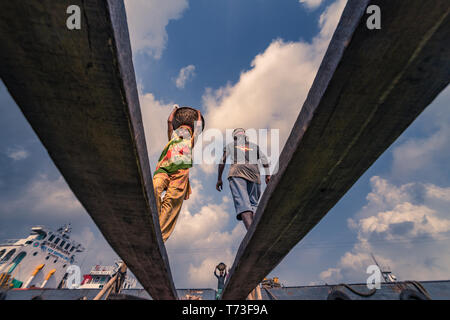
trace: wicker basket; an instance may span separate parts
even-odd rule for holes
[[[215,267],[220,271],[225,271],[226,267],[226,265],[222,262],[220,263]]]
[[[182,107],[177,109],[174,116],[173,123],[173,127],[175,130],[180,126],[184,124],[190,126],[193,131],[194,127],[194,123],[197,119],[197,110],[190,107]],[[205,122],[203,116],[201,116],[202,122],[202,132],[205,126]]]

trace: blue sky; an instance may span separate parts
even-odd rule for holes
[[[152,171],[166,138],[166,120],[173,104],[194,106],[203,112],[208,127],[222,130],[235,127],[279,129],[283,145],[300,110],[346,1],[294,0],[214,0],[125,0],[134,61]],[[450,219],[448,215],[450,200],[450,111],[450,90],[446,89],[376,162],[313,230],[270,275],[279,277],[285,285],[304,285],[316,283],[364,282],[372,251],[382,263],[389,264],[399,279],[450,279]],[[0,213],[3,218],[0,227],[0,238],[17,238],[26,235],[33,224],[55,227],[72,221],[74,237],[83,242],[89,251],[78,259],[84,270],[97,263],[112,264],[116,257],[88,215],[76,200],[5,88],[0,86]],[[245,230],[236,219],[227,181],[221,194],[215,190],[216,167],[201,165],[191,171],[192,197],[184,203],[174,234],[166,244],[176,287],[215,287],[216,281],[212,274],[215,265],[224,260],[230,267]]]
[[[289,41],[296,41],[301,38],[309,40],[318,32],[317,20],[318,16],[318,11],[309,12],[295,1],[268,1],[264,0],[242,1],[237,0],[225,1],[219,1],[199,0],[190,2],[181,19],[171,21],[166,28],[169,40],[160,59],[150,59],[145,51],[135,54],[136,73],[142,82],[144,91],[154,92],[157,99],[165,101],[181,101],[187,105],[201,106],[201,100],[205,87],[219,87],[228,82],[236,82],[242,70],[248,69],[251,61],[259,53],[264,51],[269,43],[274,39],[279,38]],[[181,68],[193,64],[196,69],[196,77],[182,90],[178,90],[173,81]]]

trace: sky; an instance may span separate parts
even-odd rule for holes
[[[167,138],[167,118],[174,104],[199,108],[204,115],[207,128],[225,129],[237,127],[279,129],[282,148],[299,113],[346,2],[342,0],[213,0],[125,0],[135,70],[147,144],[152,170]],[[366,268],[373,263],[370,257],[371,252],[382,265],[388,265],[399,280],[450,280],[450,169],[450,89],[446,88],[383,155],[365,173],[336,205],[268,276],[277,276],[285,286],[367,281]],[[33,225],[45,225],[55,229],[65,223],[72,223],[72,237],[82,243],[88,250],[79,256],[77,262],[85,273],[95,264],[111,264],[118,258],[72,193],[3,84],[0,86],[0,239],[25,237]],[[195,165],[190,174],[193,193],[184,203],[174,232],[166,245],[176,288],[215,288],[218,282],[212,273],[216,265],[222,261],[231,266],[240,243],[245,234],[244,225],[236,220],[228,182],[224,181],[224,191],[215,191],[216,167],[209,165]]]

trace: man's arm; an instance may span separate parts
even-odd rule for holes
[[[222,175],[225,167],[225,163],[227,155],[226,153],[226,149],[225,148],[221,162],[218,166],[218,178],[216,186],[216,189],[220,192],[223,188]]]
[[[174,129],[172,124],[175,113],[177,110],[178,109],[178,105],[174,105],[174,108],[170,115],[168,119],[168,140],[170,141],[172,137],[172,134]]]

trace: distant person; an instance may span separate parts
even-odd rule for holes
[[[218,178],[216,188],[220,192],[223,188],[222,174],[224,170],[227,157],[230,156],[231,163],[228,175],[229,184],[236,212],[236,216],[237,220],[242,220],[246,229],[248,230],[253,221],[256,210],[261,193],[261,181],[258,163],[261,163],[266,172],[265,179],[266,185],[270,179],[267,158],[256,144],[249,142],[244,129],[240,128],[236,128],[233,132],[233,142],[225,146],[221,162],[218,167]]]
[[[228,274],[226,270],[221,270],[220,271],[217,266],[214,271],[214,274],[215,276],[218,280],[218,287],[216,295],[216,300],[220,299],[221,294],[225,285],[225,281],[227,277]],[[218,274],[217,274],[217,270],[219,270],[219,276]]]
[[[197,114],[197,121],[194,122],[194,127],[185,124],[181,125],[175,130],[172,123],[179,106],[175,105],[173,110],[168,119],[168,137],[169,141],[163,150],[157,164],[153,178],[153,182],[162,236],[164,242],[169,238],[175,227],[182,205],[183,201],[188,199],[191,192],[189,181],[189,170],[192,166],[192,151],[194,144],[196,138],[201,131],[198,125],[202,120],[200,111],[196,110]],[[163,199],[160,198],[164,191],[166,192]]]

